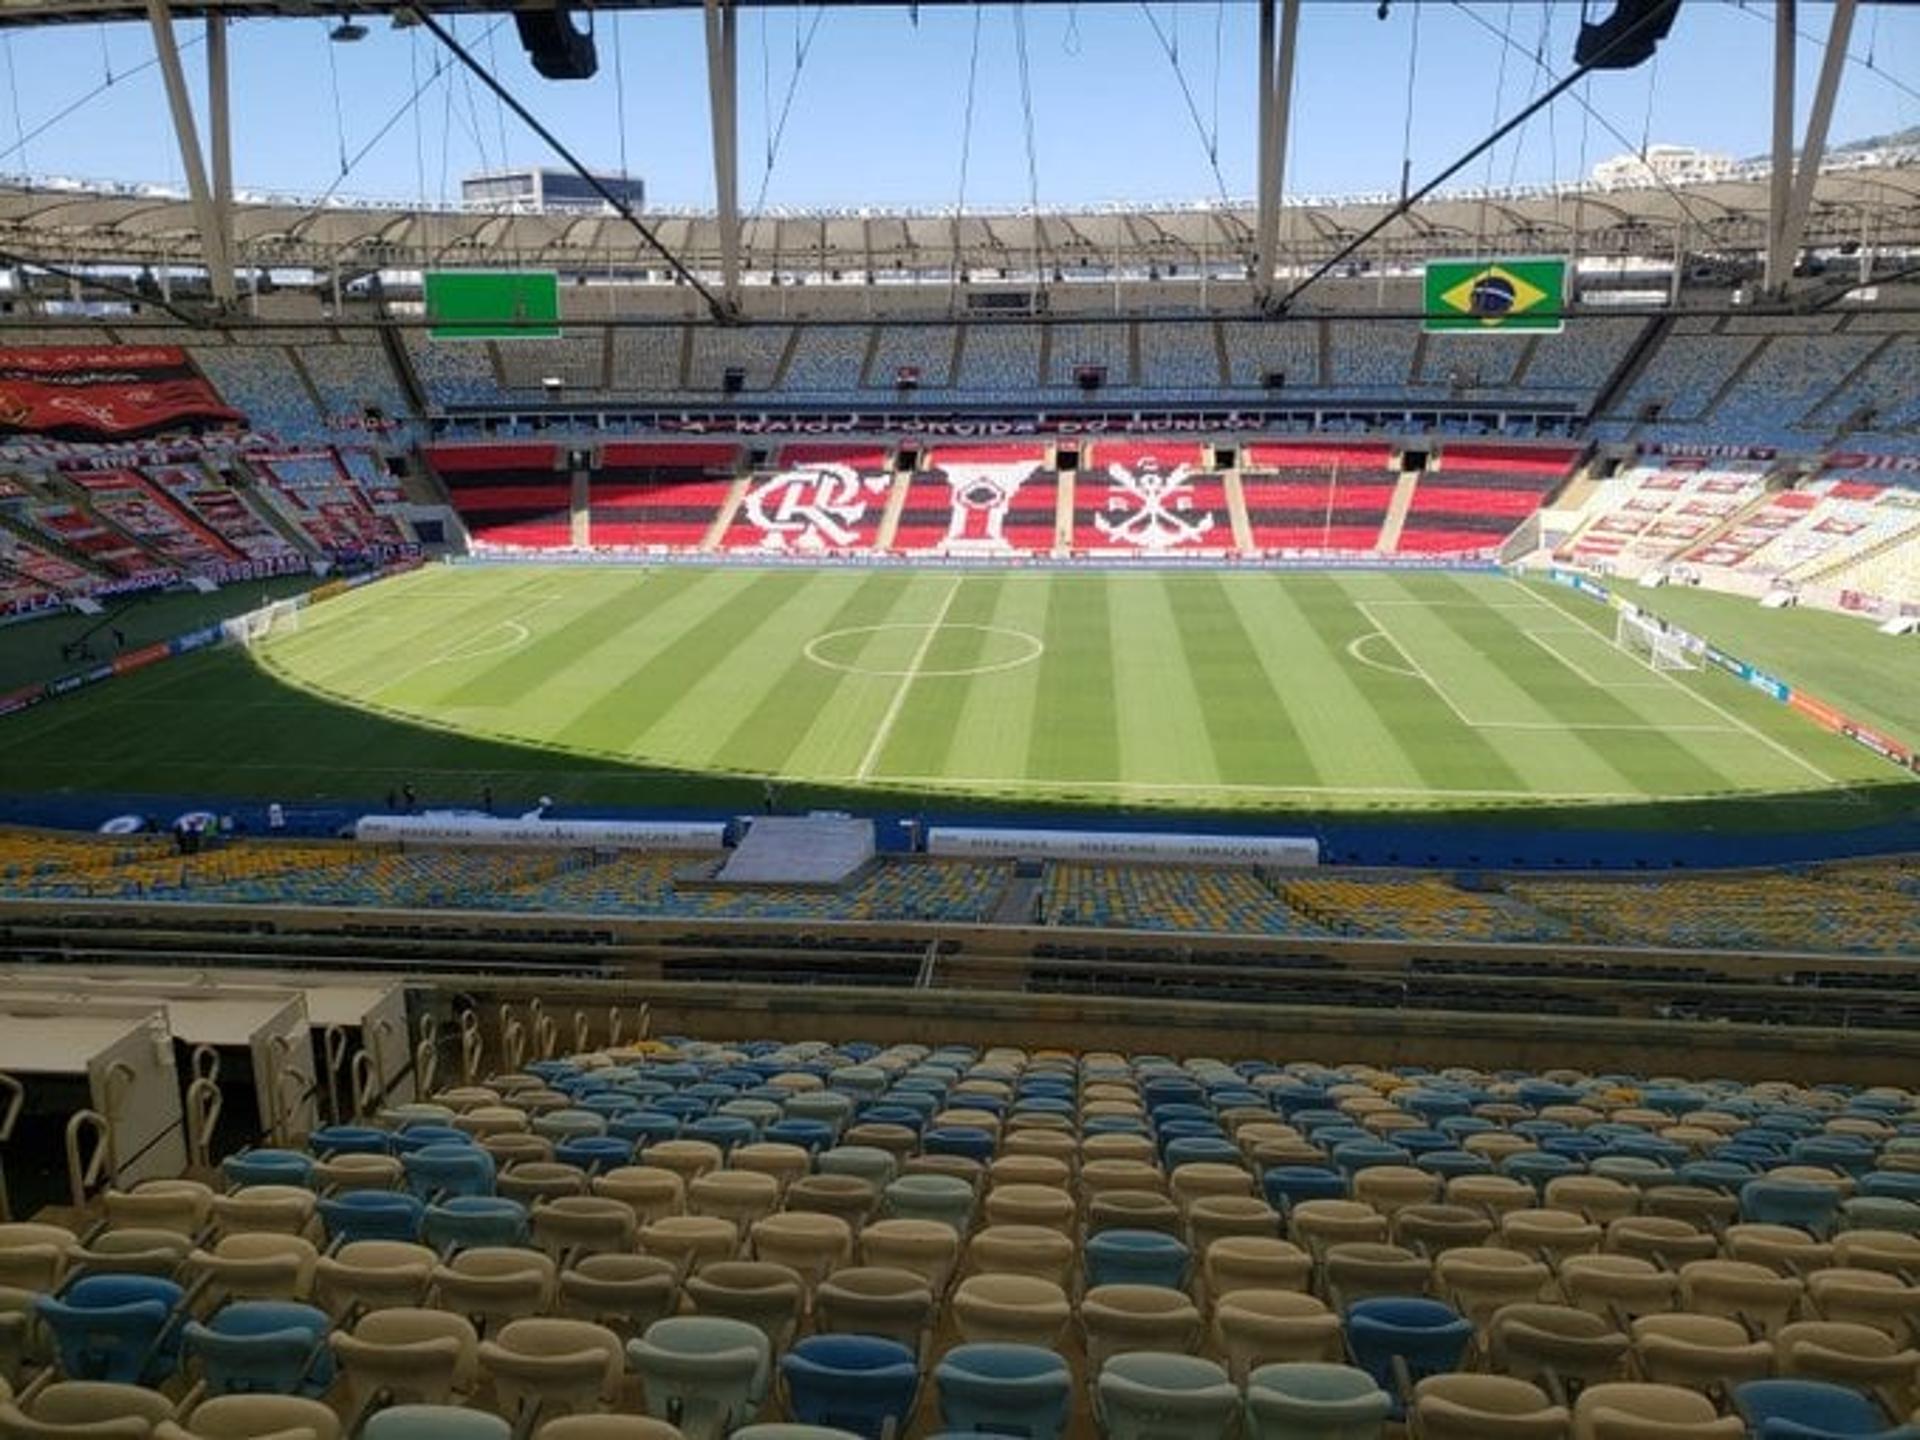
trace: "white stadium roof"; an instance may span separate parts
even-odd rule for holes
[[[1006,267],[1227,265],[1254,252],[1255,208],[1244,204],[953,214],[886,212],[777,213],[743,219],[742,265],[747,271],[840,270],[850,273]],[[1460,253],[1667,257],[1677,253],[1755,253],[1765,249],[1770,186],[1763,170],[1701,185],[1623,189],[1559,187],[1434,197],[1391,224],[1355,258],[1387,264]],[[276,197],[236,200],[233,209],[234,261],[242,265],[329,268],[531,265],[582,271],[659,267],[659,257],[615,214],[511,214]],[[189,199],[145,189],[16,183],[0,188],[0,250],[57,263],[198,263],[201,239]],[[1805,243],[1811,247],[1920,248],[1920,156],[1902,155],[1881,163],[1827,168],[1814,185]],[[1381,197],[1288,201],[1281,211],[1281,265],[1315,264],[1390,211],[1394,201]],[[665,245],[696,270],[713,270],[720,261],[720,226],[712,214],[655,213],[644,216]]]

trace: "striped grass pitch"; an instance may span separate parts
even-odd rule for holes
[[[1858,804],[1851,788],[1895,778],[1887,766],[1716,672],[1660,674],[1612,644],[1612,614],[1564,590],[1490,575],[1356,572],[1277,573],[434,566],[306,610],[299,628],[253,650],[186,659],[36,711],[0,727],[0,783],[6,787],[369,798],[409,780],[426,796],[466,802],[483,787],[619,803],[740,803],[766,776],[857,803],[858,793],[1209,810],[1518,809],[1728,796],[1796,796],[1810,808]]]

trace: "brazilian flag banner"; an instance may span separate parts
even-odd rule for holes
[[[1563,328],[1567,262],[1564,257],[1428,261],[1424,274],[1424,328],[1429,332],[1557,332]]]

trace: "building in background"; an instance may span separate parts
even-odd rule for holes
[[[1600,187],[1631,187],[1658,184],[1682,185],[1712,182],[1727,177],[1735,168],[1735,162],[1728,156],[1681,145],[1660,144],[1648,146],[1643,152],[1629,152],[1599,162],[1593,167],[1592,178]]]
[[[552,168],[525,168],[473,174],[462,179],[462,199],[465,209],[509,213],[611,213],[605,201],[586,180],[571,170]],[[605,188],[636,211],[644,207],[644,181],[637,177],[601,173],[596,177]]]

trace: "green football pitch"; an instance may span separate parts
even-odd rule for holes
[[[489,789],[503,808],[536,796],[624,805],[759,805],[766,778],[781,783],[783,803],[1332,812],[1514,812],[1591,824],[1600,808],[1696,824],[1741,805],[1741,824],[1844,827],[1868,822],[1914,791],[1892,767],[1716,671],[1660,672],[1614,644],[1612,613],[1562,588],[1479,574],[876,570],[837,568],[434,566],[323,602],[256,648],[192,656],[0,722],[0,789],[368,800],[410,783],[424,802],[470,803]]]

